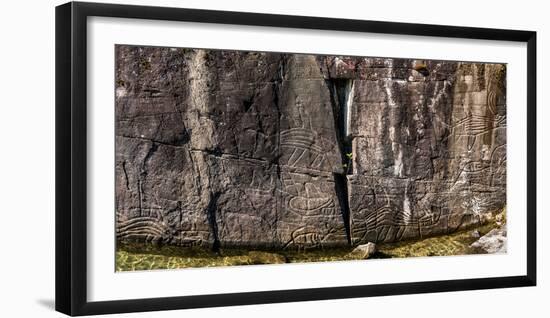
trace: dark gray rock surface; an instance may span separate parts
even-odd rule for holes
[[[118,239],[215,248],[233,246],[274,247],[320,247],[395,241],[447,233],[484,222],[483,215],[505,207],[506,167],[505,65],[393,59],[125,46],[118,45],[116,49],[116,205]]]

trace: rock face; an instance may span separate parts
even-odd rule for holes
[[[287,248],[336,246],[393,241],[447,233],[482,222],[482,216],[505,206],[506,169],[505,65],[373,58],[125,46],[116,48],[116,219],[118,239],[215,248],[237,246]]]

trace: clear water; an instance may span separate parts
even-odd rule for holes
[[[223,249],[216,253],[207,249],[193,248],[185,248],[174,246],[158,246],[133,243],[119,243],[117,247],[116,260],[116,271],[125,271],[165,269],[178,269],[182,268],[262,264],[271,264],[313,262],[340,261],[358,259],[348,255],[353,247],[307,250],[286,250],[268,251],[241,249]],[[371,258],[395,258],[425,256],[442,256],[476,254],[482,253],[472,249],[468,246],[477,239],[471,234],[473,229],[446,235],[411,241],[377,244],[377,253]],[[495,227],[494,223],[476,229],[482,236]]]

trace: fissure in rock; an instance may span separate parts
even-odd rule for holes
[[[211,232],[213,237],[213,241],[212,250],[218,252],[220,248],[220,243],[218,229],[216,213],[217,207],[217,202],[221,193],[215,192],[217,193],[211,193],[209,203],[207,209],[207,217]]]
[[[352,173],[353,152],[352,151],[350,126],[351,122],[351,107],[353,99],[353,90],[354,84],[353,80],[347,79],[330,79],[327,84],[331,92],[331,100],[335,125],[336,137],[341,155],[342,163],[342,173],[334,173],[335,189],[338,198],[348,243],[351,244],[350,213],[348,198],[348,194],[347,175]]]

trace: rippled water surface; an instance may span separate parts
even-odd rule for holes
[[[175,269],[182,268],[239,265],[266,264],[337,261],[358,259],[348,255],[353,248],[301,250],[254,251],[242,249],[223,249],[216,253],[207,249],[191,248],[185,248],[173,246],[160,246],[137,244],[125,244],[119,243],[117,247],[116,260],[116,271],[125,271],[161,269]],[[423,256],[441,256],[475,254],[481,253],[468,248],[476,239],[472,234],[472,230],[419,240],[394,243],[377,244],[378,252],[371,258],[393,258]],[[495,226],[488,225],[477,229],[482,236]]]

